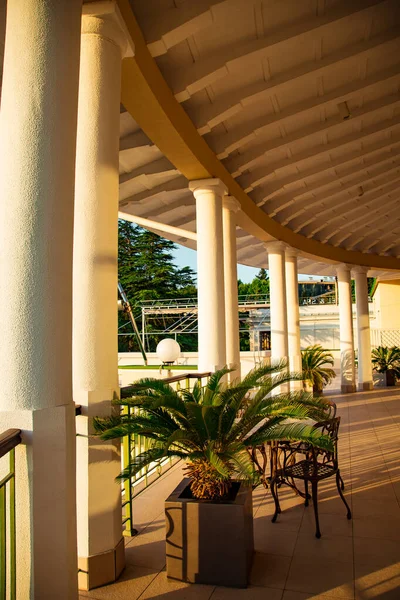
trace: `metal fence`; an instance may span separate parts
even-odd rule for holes
[[[122,495],[124,536],[134,536],[137,532],[134,527],[133,500],[139,494],[150,486],[153,482],[157,480],[173,466],[177,463],[179,459],[167,458],[162,461],[158,461],[144,468],[136,475],[125,481],[122,487]],[[149,440],[137,434],[125,436],[122,441],[122,468],[127,467],[134,458],[149,448]],[[206,383],[211,373],[187,373],[163,379],[162,381],[170,385],[177,390],[184,388],[191,389],[196,382]],[[126,398],[130,397],[130,386],[121,388],[121,398]],[[126,406],[124,409],[125,414],[133,414],[138,413],[140,409]]]

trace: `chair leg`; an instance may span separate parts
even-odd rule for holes
[[[336,474],[336,482],[338,491],[341,498],[347,509],[347,519],[351,520],[352,516],[351,511],[344,496],[342,491],[343,487],[341,486],[341,482],[343,482],[343,481],[340,474],[340,470],[338,470]]]
[[[274,524],[276,521],[278,515],[281,511],[279,502],[278,493],[277,481],[274,477],[271,482],[270,486],[271,490],[271,493],[275,503],[275,512],[271,520]]]
[[[310,497],[308,493],[308,480],[306,479],[304,480],[305,494],[305,501],[304,506],[307,507],[309,506],[309,499]]]
[[[318,505],[318,482],[316,481],[312,481],[312,498],[314,509],[316,527],[316,531],[315,536],[320,539],[321,535],[319,524]]]
[[[345,485],[342,477],[341,476],[340,474],[340,480],[341,490],[344,491],[345,487]]]

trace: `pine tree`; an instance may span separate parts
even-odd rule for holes
[[[193,271],[188,266],[180,269],[174,264],[172,251],[177,247],[174,243],[131,223],[119,220],[118,276],[132,307],[134,313],[140,320],[141,316],[140,305],[143,301],[179,297],[196,297],[197,293]],[[119,351],[134,350],[139,349],[133,335],[131,336],[119,336]],[[192,350],[197,344],[197,336],[193,335],[179,336],[178,341],[183,349]],[[147,324],[147,331],[164,329],[164,321],[160,319]],[[154,350],[161,336],[148,336],[149,347]],[[121,314],[119,325],[123,325],[127,320],[125,316]],[[129,326],[121,329],[120,333],[128,332]]]

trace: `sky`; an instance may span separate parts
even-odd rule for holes
[[[188,265],[194,272],[197,272],[197,251],[178,245],[177,249],[173,252],[175,262],[180,269]],[[259,271],[260,269],[238,264],[238,279],[245,283],[248,283],[252,281]],[[299,279],[304,280],[310,280],[310,275],[299,275]],[[321,278],[317,276],[312,278],[318,280]]]

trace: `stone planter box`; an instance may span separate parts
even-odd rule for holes
[[[185,477],[165,502],[166,530],[166,555],[167,577],[187,582],[219,585],[231,587],[247,587],[254,549],[252,501],[252,489],[242,484],[236,484],[239,488],[234,500],[225,502],[214,502],[190,498],[189,479]]]
[[[392,373],[392,372],[387,373],[389,372],[381,373],[373,372],[373,382],[375,387],[380,387],[395,386],[396,384],[396,379]]]

